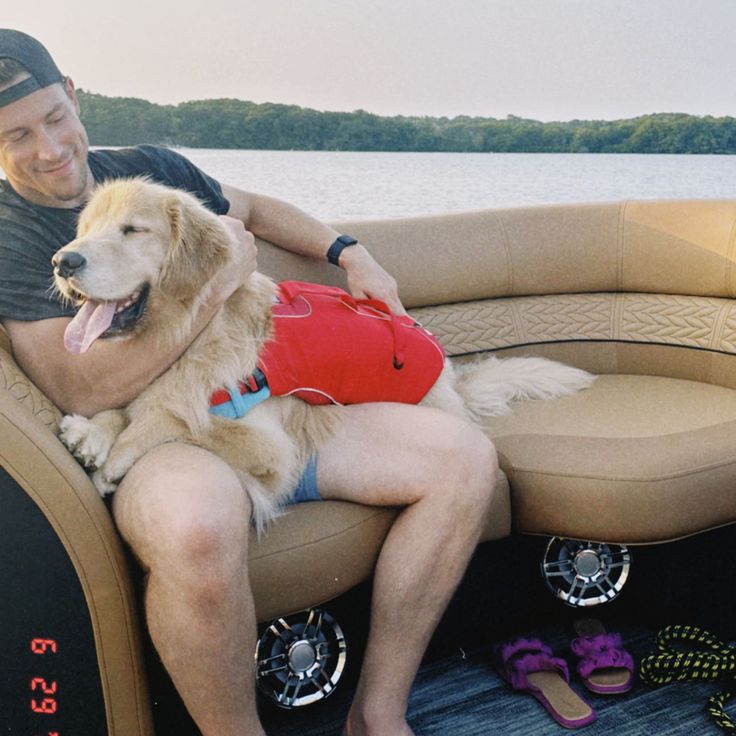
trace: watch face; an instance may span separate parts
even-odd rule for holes
[[[42,511],[4,469],[0,467],[0,656],[0,732],[19,736],[106,736],[107,730],[101,681],[89,611],[76,571],[64,547]]]

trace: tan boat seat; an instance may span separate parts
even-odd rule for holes
[[[489,431],[499,451],[501,465],[511,484],[514,527],[520,532],[624,543],[638,543],[670,540],[732,522],[736,515],[736,488],[733,481],[736,464],[736,391],[726,387],[666,376],[624,375],[600,375],[592,387],[579,394],[551,401],[520,401],[509,415],[492,419]]]

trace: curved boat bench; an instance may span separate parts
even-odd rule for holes
[[[551,587],[567,604],[588,605],[613,598],[623,584],[629,564],[628,546],[670,541],[736,522],[736,201],[659,201],[508,209],[412,219],[343,223],[338,227],[361,239],[399,282],[402,299],[417,319],[437,334],[454,360],[469,360],[481,353],[544,355],[600,374],[593,387],[570,398],[517,404],[509,414],[489,421],[488,432],[497,446],[503,470],[483,540],[500,539],[513,532],[551,537],[544,568]],[[65,709],[64,730],[97,734],[148,736],[154,732],[141,645],[141,622],[126,557],[107,510],[88,478],[55,436],[59,413],[16,367],[5,335],[0,334],[0,574],[11,595],[0,603],[0,619],[15,610],[16,627],[3,626],[0,643],[18,656],[7,671],[27,682],[33,677],[58,678],[77,701],[89,703],[83,722]],[[324,501],[291,508],[250,551],[251,577],[259,620],[266,623],[264,660],[289,665],[288,678],[266,663],[264,676],[282,705],[306,703],[332,690],[344,658],[338,623],[313,608],[369,578],[395,511]],[[326,264],[309,263],[261,242],[260,268],[274,276],[341,284],[342,272]],[[27,692],[17,699],[0,675],[1,708],[35,727]],[[57,695],[42,701],[52,717]],[[287,614],[312,611],[290,620]]]

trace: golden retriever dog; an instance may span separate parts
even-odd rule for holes
[[[237,289],[175,363],[123,410],[103,411],[90,419],[74,414],[62,419],[60,439],[91,472],[93,481],[102,496],[113,491],[126,472],[148,451],[164,442],[181,441],[197,444],[224,458],[237,473],[252,502],[254,522],[260,531],[290,496],[308,460],[339,424],[342,406],[315,406],[291,396],[270,397],[236,421],[219,417],[209,412],[209,400],[214,391],[253,374],[260,351],[272,333],[272,308],[276,287],[272,280],[256,271]],[[54,254],[55,282],[60,293],[79,307],[64,336],[67,349],[78,353],[87,350],[96,339],[148,340],[151,345],[173,344],[189,333],[197,305],[207,299],[209,283],[220,270],[228,267],[234,243],[225,225],[192,195],[138,178],[111,182],[98,187],[79,218],[77,238]],[[541,358],[515,358],[500,360],[491,357],[454,369],[449,359],[437,381],[421,402],[481,423],[484,417],[506,412],[512,398],[549,398],[574,393],[594,380],[588,373]]]

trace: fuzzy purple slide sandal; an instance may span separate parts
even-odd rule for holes
[[[596,712],[569,687],[569,671],[565,661],[553,656],[552,650],[538,639],[520,639],[499,645],[495,653],[494,664],[501,677],[509,683],[514,690],[529,693],[541,703],[555,721],[564,727],[572,729],[582,727],[594,721],[596,717]]]
[[[571,651],[581,659],[575,667],[583,683],[590,691],[600,694],[623,694],[633,688],[635,665],[631,654],[623,648],[623,640],[619,633],[607,633],[602,623],[596,619],[581,619],[573,624],[578,637],[571,642]]]

